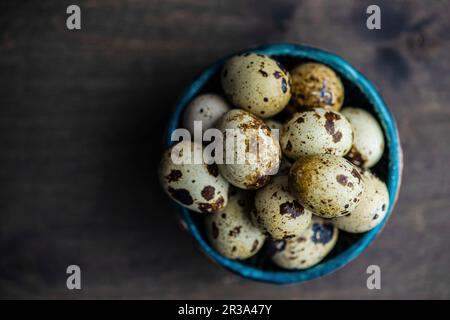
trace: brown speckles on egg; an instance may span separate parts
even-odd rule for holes
[[[358,183],[362,182],[361,181],[361,176],[357,170],[356,169],[352,169],[352,176],[353,176],[358,179]]]
[[[285,150],[287,151],[291,151],[292,149],[292,144],[289,139],[286,144]]]
[[[358,166],[364,166],[367,160],[365,159],[357,149],[356,147],[352,146],[352,147],[346,157],[348,159],[354,164]]]
[[[336,177],[336,181],[341,184],[341,185],[346,186],[348,182],[348,178],[344,175],[337,175]]]
[[[210,213],[212,212],[212,208],[213,208],[211,204],[209,203],[199,203],[198,206],[199,211],[203,213]]]
[[[182,174],[180,170],[171,170],[170,174],[166,176],[167,182],[169,183],[178,181],[182,176]]]
[[[217,200],[214,202],[212,206],[213,206],[213,212],[219,211],[220,210],[224,208],[225,201],[223,197],[224,196],[219,196]]]
[[[335,142],[336,143],[340,141],[342,137],[342,133],[340,131],[335,129],[335,121],[342,119],[340,118],[342,117],[338,114],[333,112],[326,112],[325,115],[326,120],[325,124],[325,128],[328,133],[333,137],[333,142]]]
[[[217,177],[219,173],[218,170],[218,168],[216,164],[208,164],[207,167],[207,171],[210,172],[208,173],[214,177]]]
[[[333,138],[333,142],[337,143],[338,142],[342,139],[342,133],[339,131],[335,132],[332,136]]]
[[[275,71],[273,74],[276,79],[278,79],[282,77],[283,76],[281,72],[279,71]]]
[[[228,234],[229,234],[230,237],[236,237],[241,231],[242,226],[237,226],[235,227],[231,230],[230,230]]]
[[[299,117],[294,121],[298,124],[300,124],[305,122],[304,118],[301,116]]]
[[[261,176],[257,178],[256,183],[255,187],[256,186],[258,188],[267,184],[270,180],[270,176],[268,176],[264,175],[266,176]]]
[[[287,202],[280,204],[280,214],[285,214],[289,215],[293,218],[297,218],[298,217],[304,213],[304,208],[295,200],[291,202]]]
[[[297,237],[296,241],[299,243],[305,242],[308,240],[304,237],[302,236],[298,236],[300,237]]]
[[[201,193],[202,197],[207,200],[210,200],[214,198],[215,190],[216,189],[212,186],[205,186]]]
[[[264,77],[268,77],[268,73],[261,69],[257,71]]]

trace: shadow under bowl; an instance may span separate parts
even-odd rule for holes
[[[240,52],[253,52],[268,55],[279,61],[289,70],[295,65],[301,62],[314,61],[326,64],[338,73],[344,85],[345,93],[344,106],[355,106],[365,109],[374,115],[381,124],[385,135],[386,147],[382,158],[372,170],[379,177],[387,183],[390,199],[390,204],[385,218],[377,227],[363,234],[352,234],[340,231],[338,242],[333,250],[321,263],[308,269],[288,271],[275,266],[268,257],[263,248],[255,257],[242,261],[232,260],[223,256],[210,246],[205,237],[202,215],[188,210],[176,204],[181,223],[197,242],[203,252],[215,262],[224,267],[246,278],[266,282],[283,284],[288,283],[299,283],[317,278],[335,271],[357,257],[363,250],[369,246],[380,232],[391,214],[399,193],[402,169],[402,153],[396,124],[394,119],[380,95],[372,83],[346,61],[336,55],[314,48],[291,44],[271,44]],[[230,55],[207,67],[192,83],[186,90],[178,102],[168,125],[165,142],[167,147],[173,144],[170,138],[172,132],[180,126],[182,113],[192,99],[201,93],[214,92],[221,94],[220,78],[219,73],[224,63]]]

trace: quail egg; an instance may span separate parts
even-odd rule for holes
[[[305,269],[314,266],[324,259],[329,252],[333,249],[337,241],[338,235],[338,229],[329,221],[313,216],[312,220],[307,229],[296,237],[282,240],[269,242],[269,253],[273,262],[280,267],[287,269]]]
[[[338,228],[347,232],[354,233],[362,233],[374,228],[382,221],[386,214],[389,206],[389,194],[385,183],[378,179],[375,175],[368,171],[364,171],[363,175],[364,181],[364,192],[360,203],[352,212],[347,215],[333,219],[333,224]]]
[[[245,53],[231,58],[225,63],[221,73],[221,78],[222,86],[227,97],[234,106],[244,109],[262,118],[268,118],[282,111],[289,101],[291,94],[289,74],[280,63],[265,55],[250,53]]]
[[[299,158],[292,166],[289,175],[289,184],[291,193],[302,205],[310,210],[317,215],[326,218],[332,218],[345,215],[353,211],[361,201],[363,193],[364,182],[359,172],[357,167],[344,158],[333,155],[311,155]]]
[[[364,168],[369,168],[375,165],[380,159],[384,151],[384,145],[385,147],[383,132],[376,119],[368,112],[359,108],[347,107],[342,110],[342,114],[348,119],[353,129],[354,136],[352,148],[346,157],[355,164]]]
[[[296,113],[293,116],[288,122],[284,124],[280,137],[280,143],[284,154],[290,158],[297,159],[301,156],[317,154],[331,154],[340,156],[344,156],[350,149],[352,145],[352,127],[346,118],[338,112],[319,108]]]
[[[270,129],[263,121],[247,111],[239,109],[233,109],[222,117],[218,124],[218,128],[223,134],[223,153],[224,163],[218,165],[220,173],[232,184],[237,187],[244,189],[257,189],[265,185],[269,182],[271,176],[278,172],[281,157],[281,153],[278,142],[272,134]]]
[[[174,200],[178,203],[187,208],[197,212],[204,212],[208,213],[217,212],[223,209],[227,205],[229,184],[219,173],[218,168],[216,164],[194,163],[191,156],[195,151],[201,154],[203,145],[189,141],[183,141],[178,143],[164,152],[159,169],[159,178],[165,192]]]
[[[330,68],[320,63],[309,62],[307,63],[303,63],[297,66],[291,71],[292,85],[291,89],[293,101],[297,108],[303,108],[301,107],[312,108],[318,107],[325,108],[331,108],[332,110],[339,111],[342,106],[344,99],[344,87],[338,75]]]
[[[288,188],[288,176],[277,176],[267,186],[257,191],[255,198],[255,209],[252,213],[255,224],[259,226],[268,233],[275,239],[282,239],[295,236],[306,230],[311,221],[311,212],[303,207],[297,200],[290,195]]]
[[[210,128],[212,128],[217,120],[221,118],[225,113],[231,109],[228,105],[224,98],[219,95],[215,94],[202,94],[195,98],[187,107],[184,112],[182,122],[183,126],[191,132],[191,134],[194,134],[194,121],[201,121],[202,125],[202,130],[203,132]]]
[[[262,246],[266,237],[260,229],[253,225],[249,214],[253,205],[252,200],[246,192],[241,190],[233,190],[236,192],[230,192],[229,201],[227,207],[221,212],[206,216],[206,230],[207,236],[210,242],[217,251],[223,255],[231,259],[246,259],[256,254]]]

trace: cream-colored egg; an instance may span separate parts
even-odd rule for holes
[[[266,237],[260,229],[253,225],[249,215],[253,205],[252,197],[244,191],[241,190],[230,192],[228,205],[222,212],[213,214],[206,216],[206,231],[208,239],[216,250],[223,255],[232,259],[246,259],[256,254],[262,246]]]
[[[253,53],[245,53],[231,58],[225,63],[221,73],[221,78],[222,86],[226,95],[233,105],[246,110],[262,118],[268,118],[282,111],[289,101],[291,96],[290,85],[290,78],[288,72],[276,61],[267,56]]]
[[[188,141],[182,141],[165,151],[162,158],[159,169],[159,178],[165,192],[175,201],[185,207],[193,211],[210,213],[220,211],[227,205],[229,184],[219,173],[219,172],[216,164],[209,165],[202,163],[197,164],[188,158],[188,154],[193,154],[193,152],[202,152],[202,145]],[[186,163],[176,163],[184,159]]]
[[[347,232],[354,233],[360,233],[365,232],[374,228],[384,219],[389,207],[389,194],[385,183],[380,180],[373,174],[368,171],[363,172],[364,186],[364,192],[360,203],[352,212],[347,215],[333,219],[333,224],[338,228]]]
[[[382,129],[376,119],[368,112],[359,108],[347,107],[342,110],[342,114],[348,119],[353,129],[354,136],[352,148],[347,155],[347,158],[356,165],[360,166],[364,168],[369,168],[375,165],[383,155],[385,143]]]
[[[289,184],[291,193],[302,205],[310,210],[317,215],[326,218],[332,218],[345,215],[353,211],[357,206],[361,200],[363,193],[364,182],[359,172],[357,167],[344,158],[333,155],[312,155],[299,158],[292,166],[289,175]]]
[[[292,95],[292,100],[296,108],[300,109],[305,108],[326,108],[339,111],[342,106],[344,99],[344,87],[338,75],[330,68],[320,63],[309,62],[307,63],[303,63],[295,67],[291,72],[292,86],[291,85]]]
[[[338,236],[338,230],[333,226],[331,222],[317,217],[313,216],[311,223],[305,231],[296,237],[278,241],[274,241],[270,243],[270,252],[272,261],[277,265],[286,269],[306,269],[315,265],[322,261],[326,257],[336,244]]]
[[[350,124],[344,116],[337,112],[320,108],[313,109],[296,113],[289,121],[285,123],[281,132],[280,143],[284,154],[290,158],[297,159],[301,156],[319,154],[331,154],[340,156],[344,156],[350,149],[352,145],[352,128]]]
[[[194,121],[200,121],[202,126],[202,131],[204,132],[208,129],[213,128],[215,124],[225,113],[231,109],[225,99],[219,95],[210,93],[200,95],[193,99],[191,103],[187,107],[184,112],[183,117],[182,123],[185,128],[189,130],[191,134],[194,134]]]
[[[255,210],[253,212],[253,221],[275,239],[282,239],[298,235],[304,231],[309,225],[311,221],[311,212],[303,207],[289,192],[288,185],[288,176],[277,176],[267,186],[259,190],[255,196]]]
[[[270,129],[263,121],[247,111],[239,109],[233,109],[223,116],[218,124],[218,128],[224,135],[223,142],[224,148],[223,152],[224,158],[224,163],[218,165],[220,173],[232,184],[237,187],[244,189],[257,189],[265,185],[269,182],[271,176],[278,172],[281,157],[281,153],[278,142],[272,134]]]

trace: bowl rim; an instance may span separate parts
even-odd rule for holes
[[[358,86],[362,92],[373,106],[384,131],[389,149],[388,179],[387,183],[389,192],[390,202],[387,213],[382,222],[376,227],[363,234],[359,240],[344,251],[332,258],[313,267],[304,270],[284,271],[267,271],[246,265],[237,260],[232,260],[223,256],[210,246],[202,236],[191,216],[191,211],[175,203],[180,218],[187,231],[194,237],[203,252],[215,262],[229,270],[246,278],[259,281],[280,284],[299,283],[311,280],[331,273],[342,267],[354,259],[371,244],[382,229],[391,215],[399,194],[403,165],[403,157],[396,123],[388,108],[375,87],[371,82],[344,59],[332,53],[319,49],[302,45],[286,43],[276,43],[256,47],[240,51],[226,56],[206,67],[186,89],[177,103],[166,130],[165,148],[173,144],[170,138],[172,131],[178,128],[183,111],[190,101],[194,98],[213,75],[218,72],[227,59],[231,56],[245,52],[251,52],[273,56],[289,56],[312,60],[326,64],[339,73],[343,77]]]

